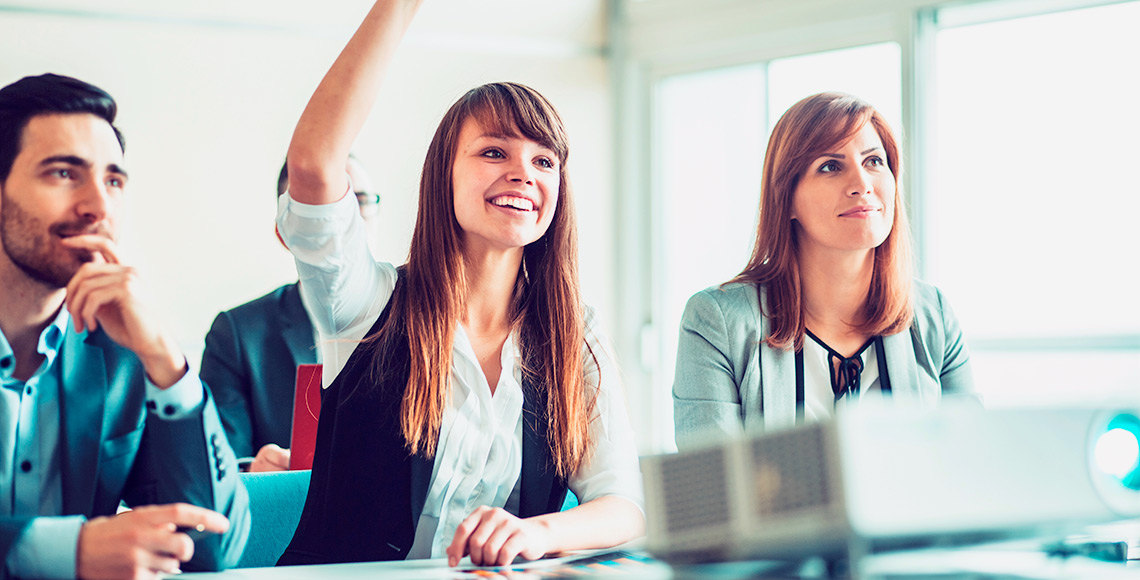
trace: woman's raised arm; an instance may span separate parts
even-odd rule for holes
[[[295,129],[287,155],[290,195],[299,202],[316,205],[332,203],[341,198],[348,189],[345,167],[352,146],[371,109],[387,69],[395,52],[422,0],[378,0],[322,80],[309,101]]]

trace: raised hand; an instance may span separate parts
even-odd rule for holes
[[[309,101],[295,129],[287,155],[290,195],[297,201],[316,205],[334,203],[346,193],[348,183],[345,167],[352,145],[371,110],[391,60],[422,0],[377,0],[360,26],[324,77]]]

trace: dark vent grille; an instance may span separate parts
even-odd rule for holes
[[[729,504],[726,480],[726,465],[725,450],[719,450],[687,455],[675,455],[663,459],[661,466],[662,485],[666,502],[666,528],[671,534],[708,526],[724,526],[729,520]]]
[[[751,443],[754,500],[758,517],[788,514],[805,509],[816,509],[828,505],[830,497],[822,428],[810,428],[770,434]]]

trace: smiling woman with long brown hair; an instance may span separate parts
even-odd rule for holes
[[[446,557],[453,566],[468,554],[474,564],[505,565],[518,556],[530,559],[570,549],[610,547],[638,536],[644,527],[638,462],[616,369],[579,295],[573,198],[566,171],[569,150],[561,120],[551,104],[535,90],[515,83],[493,83],[470,90],[447,111],[428,149],[421,182],[418,214],[407,263],[402,268],[372,260],[344,167],[350,148],[375,99],[383,73],[420,1],[379,0],[320,84],[299,121],[288,152],[289,193],[280,201],[278,223],[282,237],[296,258],[305,305],[322,336],[321,347],[329,385],[324,393],[309,493],[297,531],[280,562],[289,564]],[[560,512],[568,488],[579,498],[579,506]]]
[[[962,333],[943,295],[934,287],[912,279],[910,234],[899,186],[901,166],[898,141],[880,113],[861,99],[841,93],[822,93],[805,98],[789,109],[773,128],[764,162],[759,221],[753,253],[745,269],[730,281],[692,296],[682,320],[673,393],[677,441],[680,445],[749,428],[770,428],[831,416],[837,407],[868,397],[888,397],[901,404],[930,405],[945,395],[972,394],[972,378]]]

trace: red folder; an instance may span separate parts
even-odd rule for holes
[[[319,413],[320,415],[322,364],[301,364],[297,368],[290,447],[290,470],[307,470],[312,468]]]

